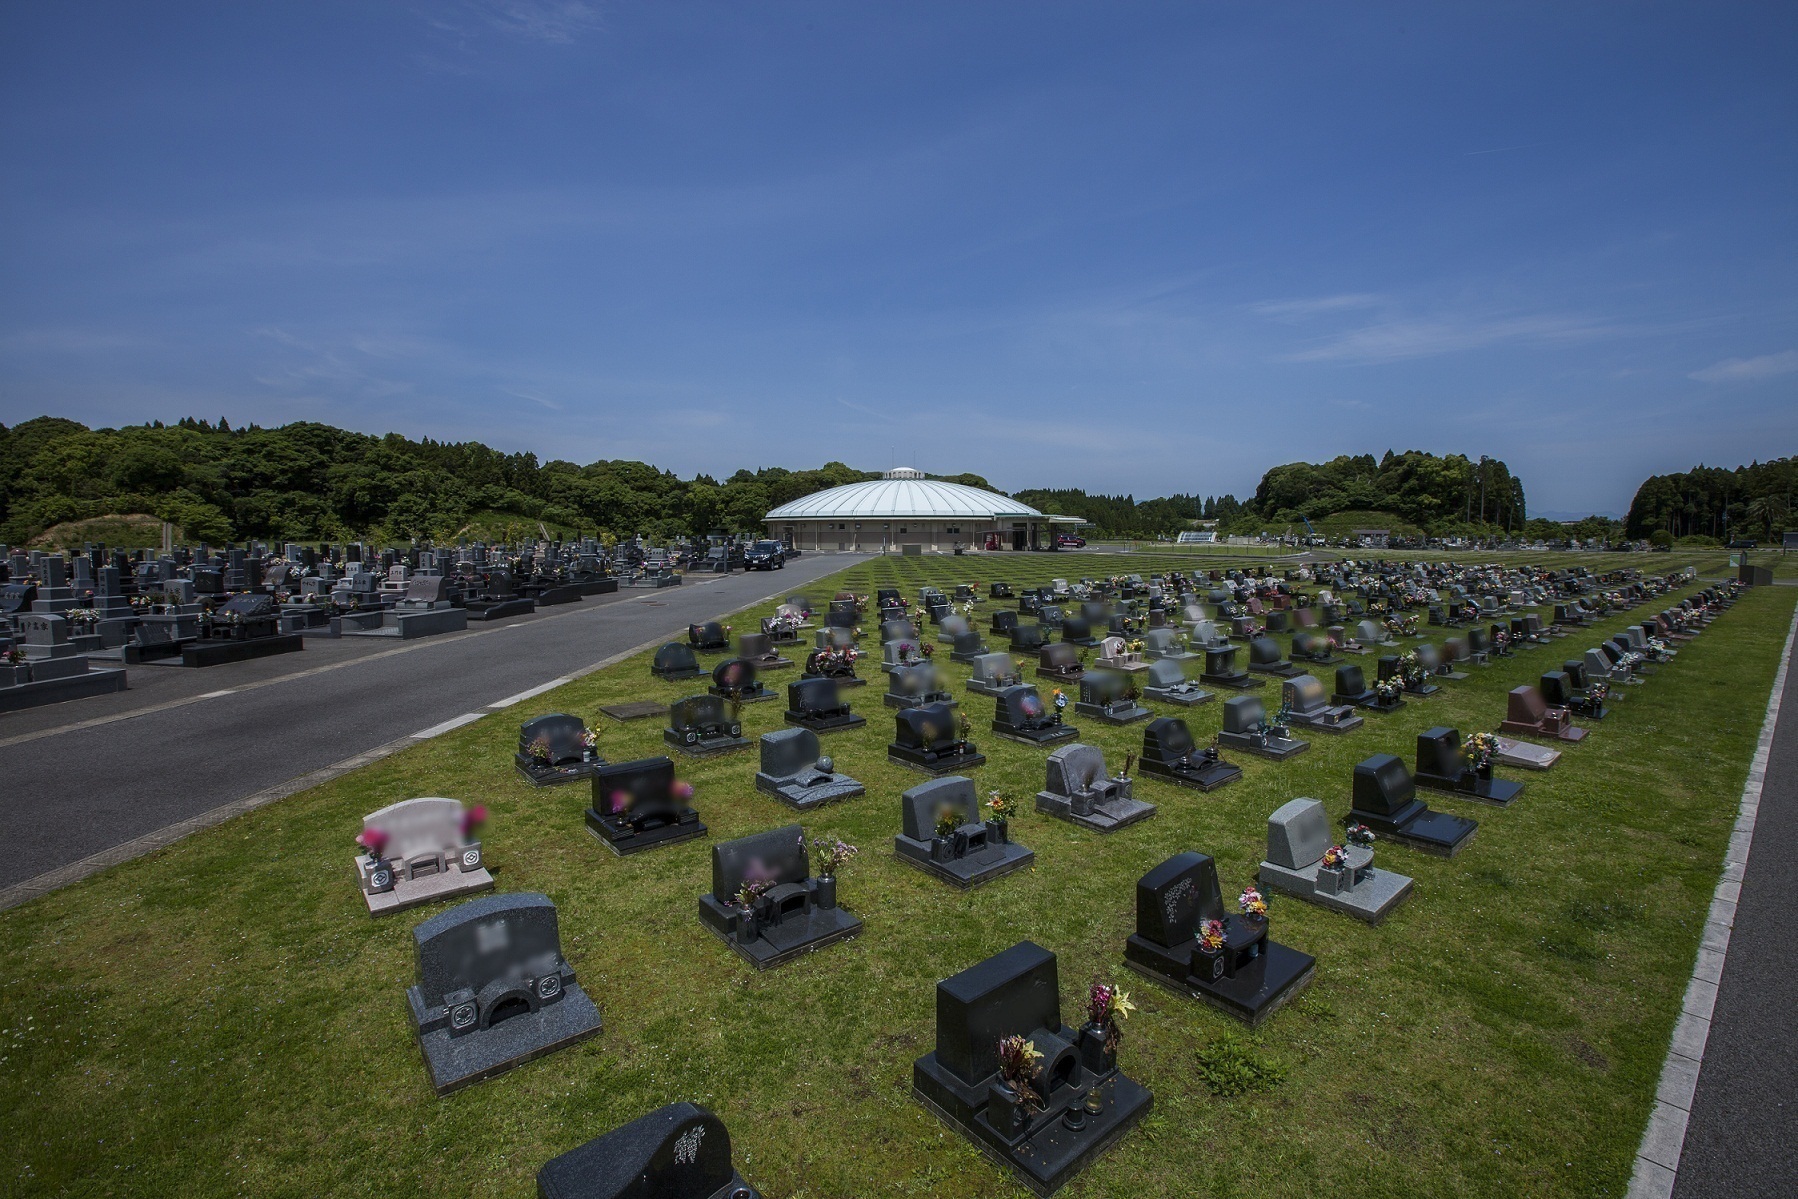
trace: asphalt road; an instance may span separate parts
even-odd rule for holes
[[[1733,927],[1673,1190],[1675,1199],[1736,1199],[1798,1195],[1798,863],[1792,852],[1798,844],[1798,670],[1788,670]]]
[[[0,716],[0,828],[5,829],[10,852],[0,858],[0,889],[15,886],[195,818],[565,677],[646,642],[684,635],[685,626],[806,588],[810,582],[863,560],[852,554],[805,555],[779,572],[690,577],[680,588],[628,589],[459,633],[401,643],[363,638],[309,638],[304,652],[204,669],[154,665],[132,667],[129,691]]]

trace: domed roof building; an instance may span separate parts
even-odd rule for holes
[[[994,549],[1051,549],[1050,524],[1069,519],[1047,516],[1034,508],[994,492],[928,478],[922,471],[907,467],[886,471],[881,478],[818,491],[769,511],[764,518],[770,535],[803,550],[946,551],[957,546]]]

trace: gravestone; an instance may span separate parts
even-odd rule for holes
[[[951,660],[960,664],[972,664],[980,657],[989,653],[990,649],[977,631],[969,630],[955,636],[951,644]]]
[[[1416,766],[1413,778],[1416,785],[1452,793],[1460,797],[1500,807],[1508,806],[1520,798],[1524,788],[1523,784],[1494,777],[1490,761],[1482,766],[1468,760],[1463,751],[1462,739],[1457,729],[1437,725],[1417,735]]]
[[[1285,760],[1309,749],[1308,742],[1292,737],[1288,727],[1270,720],[1261,699],[1254,696],[1236,696],[1225,701],[1222,716],[1222,728],[1218,736],[1220,746],[1240,749],[1272,760]]]
[[[481,842],[472,839],[474,816],[456,799],[425,797],[398,802],[365,816],[361,825],[365,852],[355,858],[357,880],[371,916],[387,914],[432,901],[492,889],[494,879],[485,867]]]
[[[1588,731],[1572,724],[1571,714],[1566,707],[1550,707],[1541,691],[1526,684],[1513,689],[1508,695],[1506,716],[1499,726],[1501,732],[1522,736],[1537,736],[1574,743],[1584,740]]]
[[[1236,648],[1232,646],[1205,650],[1206,666],[1200,677],[1202,682],[1232,689],[1243,690],[1259,687],[1261,682],[1236,666]]]
[[[1329,734],[1344,734],[1362,726],[1365,718],[1355,714],[1352,705],[1329,703],[1322,681],[1306,673],[1282,683],[1282,704],[1289,724]]]
[[[1138,689],[1130,677],[1112,670],[1096,670],[1081,677],[1075,709],[1079,714],[1113,725],[1122,725],[1152,718],[1152,713],[1137,701]]]
[[[743,738],[741,720],[736,714],[727,710],[726,702],[718,696],[708,694],[692,696],[676,701],[669,709],[669,727],[664,729],[663,737],[666,744],[689,756],[705,757],[748,747],[749,742]]]
[[[1009,687],[1019,685],[1023,680],[1014,659],[1007,653],[988,653],[979,656],[973,660],[973,672],[966,685],[968,690],[978,694],[995,695]]]
[[[798,727],[763,734],[760,739],[760,768],[755,779],[756,788],[799,810],[805,810],[865,794],[865,785],[850,776],[836,772],[832,758],[820,755],[820,744],[816,733],[808,728]]]
[[[1192,706],[1212,700],[1215,696],[1186,678],[1179,661],[1173,658],[1162,658],[1151,663],[1144,682],[1143,693],[1146,698],[1182,706]]]
[[[902,829],[894,839],[895,857],[927,874],[965,890],[1033,865],[1034,852],[1009,839],[1008,823],[983,822],[973,780],[954,775],[934,778],[909,789],[900,796]]]
[[[1036,795],[1036,809],[1095,832],[1108,833],[1146,819],[1155,814],[1156,806],[1133,797],[1133,781],[1121,773],[1114,777],[1108,772],[1103,751],[1093,745],[1070,744],[1053,751],[1047,760],[1045,788]]]
[[[835,679],[821,678],[802,678],[789,684],[787,689],[788,707],[784,714],[787,723],[798,726],[815,734],[833,732],[862,727],[866,722],[865,718],[853,713],[848,702],[842,699]]]
[[[960,773],[982,766],[986,760],[972,741],[965,738],[962,715],[951,704],[936,703],[903,709],[895,713],[895,738],[888,748],[889,761],[934,776]]]
[[[720,622],[704,622],[690,625],[688,629],[689,644],[696,653],[726,653],[730,650],[729,632]]]
[[[687,644],[669,641],[656,650],[652,663],[652,675],[665,681],[677,681],[705,677],[708,673],[699,667],[693,648]]]
[[[954,697],[945,689],[945,681],[937,667],[927,661],[895,667],[889,674],[889,688],[882,700],[888,708],[910,708],[930,704],[955,705]]]
[[[707,835],[707,829],[689,802],[693,788],[676,780],[674,762],[660,756],[606,765],[592,776],[590,805],[584,814],[587,830],[621,857]]]
[[[589,732],[581,718],[566,713],[550,713],[523,723],[520,728],[515,764],[519,773],[534,786],[558,785],[593,776],[606,763],[590,742]]]
[[[1025,624],[1019,623],[1011,632],[1009,649],[1013,652],[1038,653],[1048,644],[1047,633],[1041,624]]]
[[[1065,683],[1078,681],[1084,672],[1079,653],[1075,646],[1064,642],[1042,647],[1038,652],[1038,665],[1035,673],[1037,678],[1055,682]]]
[[[1041,1197],[1053,1194],[1137,1124],[1153,1108],[1152,1094],[1116,1069],[1115,1055],[1085,1046],[1080,1031],[1062,1022],[1055,955],[1026,940],[936,985],[936,1049],[914,1062],[913,1096]],[[1016,1093],[1002,1086],[998,1055],[999,1042],[1014,1035],[1032,1043],[1042,1056],[1031,1082],[1042,1102],[1028,1106],[1018,1103]]]
[[[1250,641],[1248,667],[1251,672],[1285,678],[1300,674],[1301,670],[1283,657],[1278,643],[1270,637],[1257,637]]]
[[[1021,684],[1004,690],[996,697],[996,714],[991,729],[999,736],[1028,745],[1041,746],[1077,739],[1079,735],[1077,727],[1063,723],[1060,710],[1042,698],[1034,686]]]
[[[754,665],[758,672],[791,667],[794,663],[780,654],[771,635],[765,632],[742,634],[738,640],[737,657]]]
[[[1268,918],[1234,914],[1224,909],[1215,863],[1207,854],[1186,851],[1167,860],[1140,878],[1136,890],[1136,930],[1125,943],[1125,964],[1143,975],[1179,993],[1201,1001],[1256,1028],[1308,985],[1315,971],[1315,958],[1268,939]],[[1200,935],[1213,921],[1221,926],[1222,943],[1212,950],[1201,943]]]
[[[561,954],[555,907],[546,896],[532,892],[479,897],[431,918],[414,929],[418,982],[406,992],[411,1014],[435,1090],[442,1096],[597,1034],[602,1029],[598,1010],[578,985],[575,972]]]
[[[730,703],[737,704],[761,702],[773,699],[776,694],[759,681],[755,664],[742,658],[732,658],[718,664],[712,671],[709,693]]]
[[[1139,647],[1141,643],[1132,643],[1119,636],[1109,636],[1100,641],[1097,665],[1108,669],[1130,673],[1146,671],[1148,666]]]
[[[1452,857],[1462,850],[1477,831],[1477,822],[1468,818],[1434,812],[1416,797],[1415,783],[1403,762],[1394,755],[1381,753],[1364,760],[1354,768],[1352,801],[1346,824],[1365,824],[1377,835],[1437,856]]]
[[[721,1120],[703,1107],[684,1102],[667,1105],[549,1161],[537,1173],[539,1199],[760,1199],[760,1193],[745,1182],[733,1165],[729,1135]]]
[[[1207,793],[1242,777],[1241,768],[1222,759],[1215,747],[1197,748],[1189,728],[1183,720],[1173,717],[1160,717],[1145,727],[1139,770],[1143,775]]]
[[[1267,858],[1260,864],[1259,881],[1264,890],[1282,892],[1376,925],[1412,892],[1412,878],[1373,867],[1374,849],[1351,841],[1333,842],[1327,813],[1321,801],[1299,797],[1278,808],[1269,818]]]
[[[1187,649],[1178,631],[1168,627],[1151,627],[1143,635],[1143,656],[1152,662],[1164,660],[1183,661],[1199,657]]]
[[[700,924],[758,970],[769,969],[860,933],[863,922],[836,904],[835,886],[824,887],[811,875],[804,830],[794,824],[714,845],[712,852],[712,890],[699,898]],[[760,894],[750,895],[743,889],[746,882],[766,887]]]

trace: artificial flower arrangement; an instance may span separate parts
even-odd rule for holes
[[[1364,847],[1372,845],[1375,841],[1376,837],[1372,830],[1364,824],[1357,823],[1349,826],[1345,834],[1350,843]]]
[[[1058,713],[1066,708],[1068,701],[1067,697],[1064,691],[1059,688],[1052,689],[1052,701],[1054,706]]]
[[[843,841],[838,836],[814,838],[813,846],[817,853],[816,859],[817,873],[820,878],[834,878],[844,866],[858,854],[857,848]]]
[[[541,765],[547,765],[551,759],[552,750],[551,745],[547,737],[539,736],[531,742],[527,748],[531,759]]]
[[[1498,747],[1495,735],[1484,732],[1476,732],[1469,735],[1462,743],[1461,754],[1474,771],[1483,771],[1489,767],[1493,756],[1497,751]]]
[[[1338,870],[1344,868],[1347,862],[1347,851],[1343,845],[1331,845],[1324,853],[1321,859],[1322,868],[1333,870]]]
[[[1000,1076],[1003,1083],[1018,1095],[1019,1102],[1029,1109],[1041,1110],[1045,1102],[1030,1083],[1043,1056],[1032,1042],[1021,1035],[1013,1035],[999,1041],[997,1055]]]
[[[1104,1047],[1107,1053],[1115,1053],[1121,1040],[1121,1024],[1136,1009],[1126,992],[1114,984],[1095,982],[1090,989],[1087,1004],[1088,1022],[1104,1029]]]
[[[960,828],[962,816],[961,812],[952,806],[944,805],[937,810],[934,820],[934,831],[936,836],[940,838],[949,838]]]
[[[1266,898],[1255,887],[1248,887],[1240,894],[1238,902],[1242,916],[1261,919],[1267,918],[1268,904]]]
[[[1399,698],[1403,690],[1403,682],[1401,677],[1395,677],[1380,681],[1375,684],[1374,690],[1379,701],[1383,704],[1394,702]]]
[[[1609,696],[1609,685],[1607,681],[1601,680],[1593,680],[1588,685],[1586,689],[1588,701],[1593,704],[1600,705]]]
[[[15,667],[24,663],[26,658],[24,650],[16,647],[5,650],[4,657],[7,664]]]
[[[585,728],[581,735],[581,743],[585,751],[592,752],[597,749],[599,736],[597,730],[592,728]]]
[[[1018,804],[997,789],[990,791],[986,806],[991,820],[995,822],[1006,822],[1019,811]]]
[[[919,651],[923,657],[927,660],[933,657],[936,648],[934,644],[929,642],[924,642],[919,646]]]
[[[775,879],[764,870],[752,865],[745,873],[735,897],[736,906],[746,910],[752,910],[764,895],[773,888]]]
[[[460,819],[461,833],[465,839],[471,839],[489,817],[485,806],[478,804],[463,810]]]
[[[1410,651],[1399,657],[1399,668],[1400,674],[1407,684],[1419,683],[1424,677],[1424,672],[1420,658],[1416,651]]]
[[[971,722],[966,713],[957,709],[957,732],[959,739],[965,742],[971,729]]]
[[[356,843],[361,846],[371,866],[378,864],[382,859],[383,852],[390,839],[390,835],[384,830],[377,827],[369,827],[361,831],[356,838]]]
[[[1205,921],[1199,928],[1197,942],[1200,949],[1205,952],[1214,954],[1222,951],[1226,943],[1225,927],[1223,921],[1214,919]]]

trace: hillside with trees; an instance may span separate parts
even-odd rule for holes
[[[1786,457],[1729,469],[1698,466],[1689,471],[1649,477],[1638,487],[1625,522],[1631,538],[1649,538],[1663,544],[1695,536],[1721,541],[1735,537],[1775,542],[1786,529],[1798,529],[1798,515],[1793,508],[1798,499],[1798,458]]]
[[[1246,509],[1250,524],[1297,523],[1301,517],[1316,522],[1341,512],[1387,513],[1434,535],[1522,532],[1528,520],[1523,484],[1501,460],[1483,456],[1476,462],[1460,454],[1441,456],[1414,450],[1397,453],[1389,451],[1378,461],[1371,455],[1339,456],[1325,463],[1294,462],[1267,470]]]

